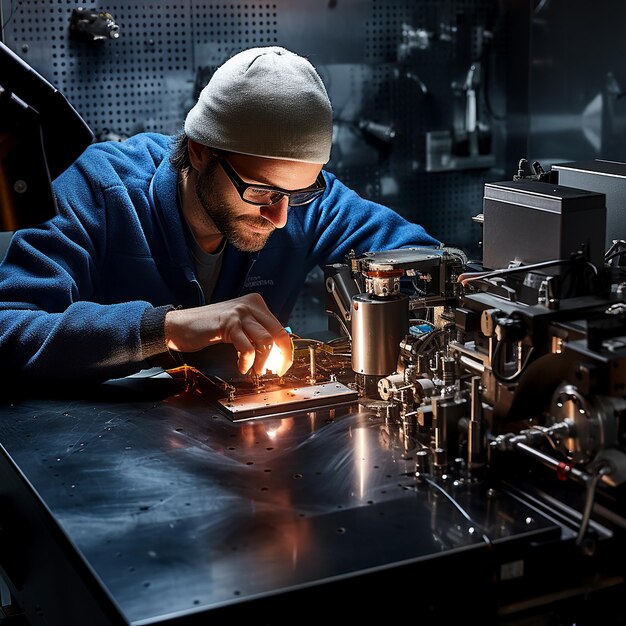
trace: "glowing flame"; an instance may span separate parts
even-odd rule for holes
[[[288,360],[275,343],[272,348],[265,364],[263,374],[271,373],[275,374],[282,373],[285,368],[285,365]]]

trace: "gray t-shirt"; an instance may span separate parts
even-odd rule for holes
[[[210,302],[211,297],[221,269],[224,253],[226,240],[224,239],[218,248],[214,253],[208,253],[203,250],[197,242],[190,229],[187,226],[186,231],[187,244],[192,257],[197,278],[204,294],[206,302]]]

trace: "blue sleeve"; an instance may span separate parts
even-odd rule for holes
[[[320,264],[345,262],[345,256],[353,249],[358,256],[368,251],[386,250],[409,246],[439,246],[440,242],[429,234],[422,226],[408,221],[391,208],[363,198],[340,182],[333,174],[325,172],[328,187],[321,200],[309,211],[302,211],[303,232],[311,236],[312,248],[311,255]]]
[[[72,380],[99,380],[126,375],[141,369],[143,360],[140,335],[141,319],[149,304],[141,301],[101,305],[92,301],[96,276],[107,246],[106,235],[106,205],[103,191],[88,181],[79,167],[75,165],[56,180],[56,186],[59,214],[39,227],[16,231],[0,269],[0,371],[5,379],[39,381]]]

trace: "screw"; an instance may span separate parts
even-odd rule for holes
[[[18,193],[23,193],[27,191],[28,187],[27,183],[23,180],[20,179],[14,182],[14,190]]]

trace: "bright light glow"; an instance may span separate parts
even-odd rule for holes
[[[366,437],[366,432],[364,428],[358,428],[354,430],[355,440],[355,453],[356,471],[359,481],[359,496],[363,499],[365,492],[370,456],[370,452],[367,438]]]
[[[281,351],[275,343],[271,350],[267,360],[265,364],[263,374],[270,373],[276,374],[283,371],[287,360]]]

